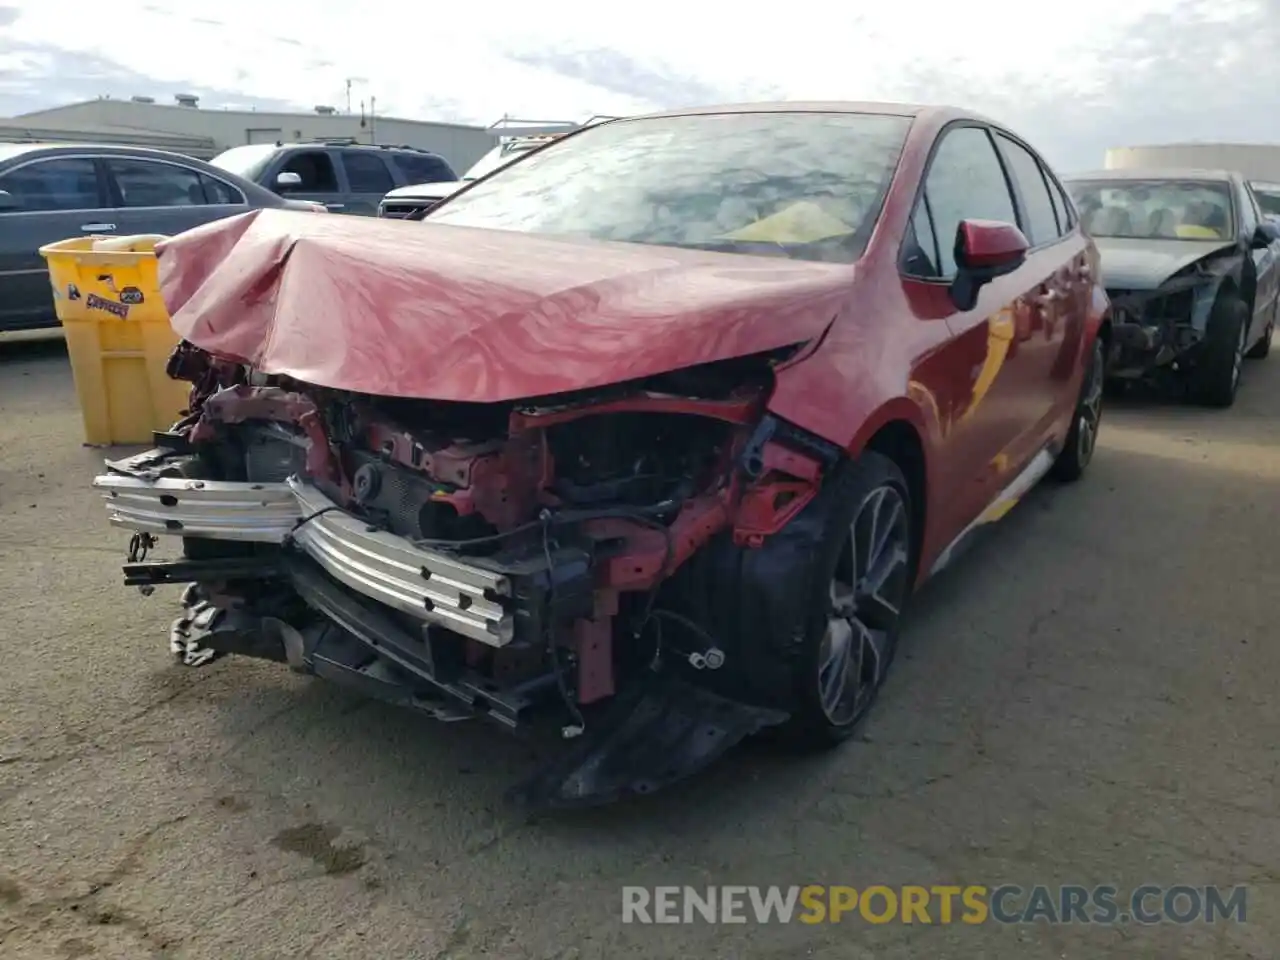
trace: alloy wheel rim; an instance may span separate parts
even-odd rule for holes
[[[1233,389],[1238,385],[1245,351],[1245,347],[1247,336],[1247,330],[1242,324],[1239,336],[1236,351],[1233,359],[1232,378],[1232,385]]]
[[[1095,449],[1098,430],[1102,413],[1103,383],[1103,370],[1096,350],[1088,372],[1084,393],[1082,395],[1078,418],[1077,441],[1078,459],[1082,465],[1087,463]]]
[[[850,563],[842,563],[830,585],[828,621],[819,651],[817,680],[820,706],[828,721],[837,726],[853,722],[864,712],[882,681],[909,586],[910,528],[906,500],[896,488],[886,485],[875,489],[862,500],[849,529]]]

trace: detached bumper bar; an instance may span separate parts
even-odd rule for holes
[[[417,547],[404,538],[378,530],[344,511],[313,486],[293,477],[287,483],[240,483],[168,478],[151,480],[108,473],[94,479],[93,486],[103,492],[112,525],[153,534],[282,545],[287,537],[336,580],[358,593],[427,622],[491,646],[502,647],[514,638],[514,618],[511,608],[511,583],[505,575],[461,562],[445,554]]]
[[[301,517],[299,505],[289,486],[282,483],[256,484],[168,478],[148,480],[114,474],[95,477],[92,485],[102,492],[108,506],[109,520],[114,525],[141,532],[246,542],[281,543]]]

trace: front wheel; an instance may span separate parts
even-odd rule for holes
[[[1201,347],[1202,351],[1191,373],[1191,393],[1195,400],[1206,406],[1225,408],[1234,404],[1238,390],[1245,351],[1249,316],[1249,305],[1237,295],[1229,293],[1219,297],[1210,317]]]
[[[815,500],[761,548],[738,553],[715,580],[719,623],[729,648],[724,672],[727,694],[790,712],[787,741],[800,750],[831,745],[847,739],[870,710],[894,657],[902,618],[914,581],[914,517],[909,486],[896,462],[880,453],[867,451],[835,468]]]

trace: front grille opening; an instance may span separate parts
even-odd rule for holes
[[[404,219],[419,219],[440,202],[439,200],[399,200],[397,201],[384,201],[380,209],[381,216],[385,218]]]

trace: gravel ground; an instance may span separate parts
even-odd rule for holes
[[[1040,489],[956,568],[923,591],[894,673],[862,739],[831,755],[795,761],[750,744],[698,779],[650,798],[601,810],[529,821],[502,804],[502,790],[532,768],[529,749],[482,725],[439,725],[264,664],[229,659],[197,672],[171,666],[164,643],[177,591],[144,598],[117,585],[125,537],[109,529],[88,483],[103,453],[83,448],[66,358],[59,344],[0,345],[0,707],[0,954],[6,958],[524,958],[942,958],[1271,957],[1280,938],[1276,680],[1280,663],[1272,627],[1280,580],[1273,544],[1280,517],[1280,425],[1270,407],[1280,390],[1280,360],[1250,364],[1238,407],[1222,413],[1137,401],[1111,405],[1092,472],[1080,486]],[[639,926],[619,922],[622,884],[998,884],[1249,884],[1248,922],[1172,926],[868,925]]]

